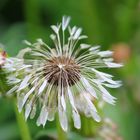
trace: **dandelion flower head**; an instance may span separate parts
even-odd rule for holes
[[[82,112],[88,117],[92,117],[95,121],[99,122],[101,119],[95,106],[94,100],[102,100],[111,104],[115,104],[115,98],[107,91],[105,87],[110,88],[116,88],[120,86],[120,81],[116,81],[112,80],[112,75],[102,72],[98,69],[105,68],[115,68],[120,67],[123,65],[114,63],[111,57],[112,53],[111,51],[100,51],[100,46],[94,46],[87,44],[80,42],[88,37],[84,35],[81,35],[82,29],[75,26],[71,28],[69,24],[70,20],[70,17],[63,16],[61,24],[53,25],[51,27],[54,33],[49,36],[54,44],[50,46],[44,43],[42,39],[37,39],[36,43],[32,43],[25,41],[29,48],[25,49],[20,52],[20,58],[11,58],[9,63],[5,64],[5,69],[9,69],[11,73],[8,77],[8,83],[14,85],[7,93],[9,95],[16,93],[18,102],[18,108],[20,113],[24,107],[25,112],[25,116],[26,120],[29,116],[33,119],[36,114],[36,110],[39,109],[40,111],[37,121],[37,126],[43,125],[44,127],[47,121],[53,121],[55,117],[56,111],[58,114],[61,126],[64,131],[68,131],[68,111],[71,107],[71,116],[73,120],[74,125],[77,129],[81,128],[80,113],[78,112]],[[93,97],[94,101],[90,98]]]

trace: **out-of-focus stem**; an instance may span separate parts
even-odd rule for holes
[[[57,115],[56,123],[57,127],[58,140],[67,140],[67,137],[66,132],[63,131],[60,125],[59,120],[59,116]]]
[[[19,113],[17,107],[16,102],[14,99],[14,104],[15,112],[17,120],[21,135],[22,140],[31,140],[31,138],[28,126],[26,122],[25,121],[24,117],[23,112]]]
[[[84,115],[83,118],[83,131],[84,135],[88,136],[89,134],[89,130],[88,121],[86,117]]]

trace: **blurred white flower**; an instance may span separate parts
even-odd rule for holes
[[[37,108],[41,107],[41,111],[37,121],[38,126],[42,125],[45,126],[47,120],[51,121],[54,120],[55,113],[58,112],[59,116],[60,124],[64,131],[67,131],[68,127],[68,119],[67,114],[68,110],[68,104],[72,105],[71,106],[71,110],[72,116],[74,122],[74,126],[79,129],[81,126],[79,111],[83,112],[89,117],[91,117],[98,122],[101,120],[98,114],[95,106],[90,97],[91,96],[95,99],[102,99],[107,102],[111,104],[115,104],[115,97],[109,94],[105,87],[116,88],[120,86],[120,81],[112,81],[112,75],[99,71],[98,68],[114,68],[123,66],[120,64],[113,63],[111,58],[112,52],[108,51],[100,51],[98,46],[92,46],[88,44],[80,44],[80,42],[78,41],[88,37],[84,35],[81,35],[82,29],[75,26],[71,28],[69,25],[70,17],[63,17],[61,24],[51,26],[54,32],[50,37],[54,43],[51,47],[44,43],[41,39],[37,39],[37,42],[33,44],[27,41],[24,42],[29,46],[33,46],[29,49],[21,51],[19,56],[25,57],[22,59],[11,59],[10,65],[6,64],[5,68],[13,72],[8,78],[8,83],[14,85],[12,89],[6,93],[9,95],[16,92],[18,100],[18,108],[21,113],[24,106],[25,110],[25,116],[26,120],[29,117],[34,118]],[[69,38],[67,36],[69,32]],[[14,62],[14,66],[10,66],[13,64]]]
[[[98,132],[98,137],[99,137],[104,140],[123,140],[122,136],[120,135],[118,131],[119,129],[116,123],[115,123],[109,118],[104,118],[103,121],[102,125]]]

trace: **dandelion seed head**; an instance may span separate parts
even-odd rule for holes
[[[48,62],[45,67],[44,72],[44,74],[47,78],[49,74],[48,82],[51,83],[55,83],[53,84],[58,85],[59,81],[59,79],[63,81],[62,82],[62,83],[65,87],[68,83],[69,86],[71,86],[78,81],[79,81],[80,77],[80,67],[74,60],[74,59],[63,56],[61,57],[54,57],[50,60]],[[61,79],[60,78],[61,76]]]
[[[18,103],[18,108],[20,113],[24,108],[25,112],[25,119],[32,118],[36,115],[36,111],[39,107],[40,113],[37,122],[38,126],[42,125],[45,126],[46,122],[54,120],[56,111],[58,113],[61,126],[64,131],[68,131],[68,119],[67,108],[68,102],[71,107],[71,116],[73,120],[74,125],[77,129],[81,129],[80,112],[84,113],[88,117],[92,117],[95,121],[99,122],[101,119],[96,108],[92,99],[99,101],[101,100],[106,102],[110,104],[114,104],[116,98],[109,93],[105,87],[110,88],[116,88],[121,85],[121,81],[114,81],[112,75],[102,72],[98,69],[105,68],[115,68],[120,67],[123,65],[114,63],[112,57],[111,59],[112,53],[111,51],[100,51],[100,46],[93,46],[89,44],[85,44],[84,42],[80,44],[81,40],[82,40],[88,37],[84,35],[81,35],[82,29],[75,26],[71,28],[69,24],[70,20],[70,17],[63,16],[62,23],[56,25],[52,25],[51,27],[54,33],[50,37],[55,45],[51,47],[47,44],[41,39],[37,39],[37,41],[33,44],[28,41],[25,42],[27,45],[32,47],[20,51],[17,58],[9,58],[7,62],[4,67],[10,74],[7,79],[8,79],[8,83],[14,85],[7,93],[8,96],[16,92]],[[66,30],[70,35],[65,34]],[[28,57],[26,57],[26,53],[28,53]],[[40,105],[38,108],[38,103]]]

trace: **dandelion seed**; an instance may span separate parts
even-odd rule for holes
[[[37,42],[33,44],[27,41],[25,42],[30,46],[32,46],[32,48],[22,52],[19,54],[24,57],[27,52],[30,57],[22,59],[15,59],[13,58],[9,59],[9,63],[5,64],[5,69],[8,69],[8,72],[13,72],[15,77],[8,77],[9,84],[12,84],[12,79],[17,79],[15,85],[7,94],[10,95],[16,91],[18,96],[18,106],[20,111],[25,107],[25,116],[26,120],[28,117],[33,118],[35,115],[38,103],[38,101],[41,105],[40,114],[37,120],[37,125],[41,125],[45,126],[47,120],[51,121],[54,120],[55,113],[58,112],[59,116],[60,124],[64,131],[68,131],[67,105],[69,103],[71,106],[71,112],[74,124],[77,129],[80,129],[81,125],[80,116],[80,112],[84,112],[87,117],[92,117],[95,121],[99,122],[101,119],[94,104],[89,96],[90,95],[96,100],[100,100],[101,98],[106,102],[113,104],[115,103],[115,99],[104,87],[116,88],[120,86],[120,82],[112,80],[113,76],[99,71],[98,68],[113,68],[122,66],[122,65],[114,63],[110,57],[113,53],[110,51],[100,51],[100,46],[92,46],[88,44],[82,43],[78,46],[78,41],[87,37],[86,35],[81,35],[82,29],[75,26],[71,28],[69,25],[70,18],[63,17],[62,24],[55,25],[51,26],[51,27],[54,32],[50,37],[54,43],[54,47],[51,47],[43,42],[41,39],[37,39]],[[65,31],[68,30],[69,32],[69,37],[66,39]],[[14,63],[13,67],[10,66]],[[61,31],[63,34],[61,35]]]

